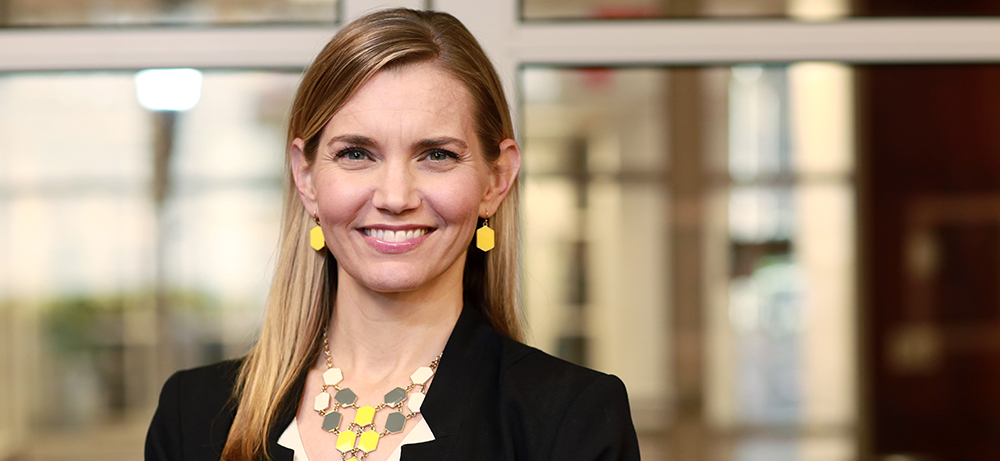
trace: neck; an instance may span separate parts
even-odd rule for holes
[[[378,293],[363,287],[341,270],[338,275],[338,288],[328,338],[335,366],[342,368],[346,374],[365,382],[378,382],[404,372],[407,376],[419,366],[427,366],[444,348],[461,312],[463,304],[461,280],[440,280],[431,287],[416,292],[396,293]]]

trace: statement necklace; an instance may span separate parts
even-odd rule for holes
[[[322,428],[337,435],[336,449],[342,453],[342,459],[346,461],[364,461],[369,453],[375,450],[380,439],[388,435],[402,432],[408,420],[418,415],[426,394],[426,389],[438,366],[441,357],[441,353],[426,367],[420,367],[410,377],[410,383],[405,387],[396,387],[384,396],[384,401],[376,406],[358,406],[356,394],[350,388],[342,388],[338,385],[343,379],[343,372],[338,368],[334,368],[327,338],[324,333],[324,352],[328,369],[322,376],[324,382],[321,393],[316,396],[313,408],[323,417]],[[342,408],[356,408],[355,420],[348,424],[346,430],[341,430]],[[380,432],[376,429],[374,420],[377,413],[386,408],[395,410],[387,416],[384,427]],[[332,401],[329,389],[333,389]],[[417,392],[410,392],[418,388]]]

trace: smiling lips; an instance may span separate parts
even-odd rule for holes
[[[397,230],[389,229],[364,228],[360,229],[366,243],[378,252],[388,254],[398,254],[407,252],[421,244],[435,228],[414,228]]]

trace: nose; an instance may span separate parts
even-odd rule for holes
[[[416,179],[408,161],[392,161],[386,162],[380,170],[381,174],[377,181],[376,188],[373,198],[373,205],[378,209],[395,214],[399,214],[419,207],[420,200],[416,185]]]

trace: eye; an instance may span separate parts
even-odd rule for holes
[[[370,154],[364,149],[356,147],[350,147],[342,150],[337,153],[336,156],[337,159],[343,159],[353,161],[358,161],[370,159]]]
[[[446,150],[438,149],[427,152],[425,159],[433,161],[438,161],[455,160],[460,159],[458,155],[452,152]]]

